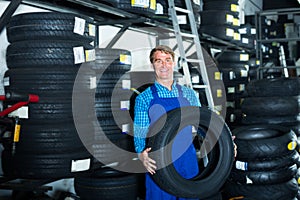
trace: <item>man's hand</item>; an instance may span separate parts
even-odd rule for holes
[[[152,175],[155,174],[155,171],[157,167],[156,166],[156,162],[152,159],[149,157],[149,153],[151,150],[151,148],[146,148],[144,151],[139,154],[138,153],[139,158],[148,172]]]

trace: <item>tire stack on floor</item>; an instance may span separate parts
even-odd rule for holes
[[[198,33],[205,34],[224,40],[236,43],[240,41],[240,35],[238,29],[240,26],[239,16],[239,12],[240,8],[237,0],[232,0],[228,1],[222,0],[205,0],[203,3],[203,10],[200,14],[201,18],[201,25]]]
[[[249,58],[249,54],[241,51],[233,51],[235,50],[230,51],[224,51],[216,54],[215,58],[216,58],[218,62],[217,66],[222,75],[222,80],[224,84],[226,93],[227,110],[226,117],[226,122],[231,129],[239,124],[241,120],[241,107],[240,107],[242,99],[243,99],[246,86],[248,83],[249,74],[248,73],[249,66],[248,65]]]
[[[26,13],[13,16],[7,26],[7,36],[10,43],[7,49],[7,63],[8,69],[5,74],[4,81],[5,93],[12,92],[26,94],[35,94],[39,96],[39,102],[30,104],[13,115],[20,118],[21,123],[20,138],[16,145],[15,152],[12,152],[12,144],[7,144],[2,154],[2,160],[4,175],[21,178],[34,179],[58,178],[72,177],[78,172],[90,170],[91,156],[82,143],[78,135],[73,118],[72,105],[74,98],[84,98],[94,92],[95,88],[91,86],[96,74],[87,63],[95,59],[93,42],[95,38],[95,26],[92,19],[77,16],[72,14],[51,12],[38,12],[34,13]],[[88,108],[82,105],[82,118],[88,118],[91,113],[87,113]],[[5,109],[16,102],[4,102]],[[81,85],[78,89],[73,88],[76,80]],[[78,78],[77,73],[81,70],[85,72]],[[94,99],[85,99],[89,101]]]
[[[252,125],[238,128],[232,132],[236,137],[235,142],[238,147],[238,153],[230,176],[225,185],[223,192],[225,199],[237,199],[262,200],[277,199],[294,200],[298,192],[299,187],[296,178],[299,161],[299,155],[296,149],[297,143],[297,135],[291,130],[282,126],[272,125]]]
[[[237,158],[229,180],[225,187],[224,192],[228,199],[232,198],[243,197],[250,199],[294,199],[298,192],[297,173],[299,166],[298,140],[299,132],[299,93],[300,79],[297,77],[282,78],[262,79],[249,82],[246,88],[246,95],[241,105],[241,110],[243,114],[242,120],[240,126],[232,131],[236,137],[235,141],[238,147]]]
[[[76,176],[74,181],[76,194],[83,200],[88,200],[99,199],[100,196],[102,200],[116,200],[114,199],[135,200],[139,195],[144,183],[139,183],[140,174],[129,172],[134,168],[127,167],[134,156],[133,138],[129,135],[132,125],[132,120],[129,111],[130,107],[130,98],[132,94],[131,87],[131,78],[128,72],[131,67],[131,55],[130,51],[123,49],[108,49],[96,48],[96,59],[92,66],[97,76],[97,88],[95,94],[95,109],[97,121],[89,150],[95,158],[93,172]]]

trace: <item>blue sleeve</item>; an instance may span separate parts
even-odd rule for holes
[[[145,148],[146,144],[146,137],[148,132],[149,124],[150,126],[150,121],[148,113],[149,105],[149,101],[145,96],[140,94],[141,95],[138,95],[135,101],[134,114],[134,129],[133,127],[134,135],[134,141],[135,151],[138,153],[142,152]]]
[[[201,104],[199,99],[199,95],[197,95],[196,91],[185,86],[182,87],[183,92],[183,96],[188,99],[189,103],[190,101],[191,106],[199,106],[200,108]]]

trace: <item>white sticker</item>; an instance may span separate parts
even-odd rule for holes
[[[89,31],[89,35],[92,36],[96,36],[96,26],[94,24],[90,24],[88,25]]]
[[[232,71],[230,71],[229,74],[229,79],[232,80],[236,78],[235,73]]]
[[[139,7],[148,8],[149,6],[149,0],[132,0],[131,3],[131,5],[135,7]]]
[[[129,126],[130,128],[129,124],[123,124],[122,127],[122,132],[124,133],[128,133],[129,131]]]
[[[129,110],[130,106],[130,101],[128,100],[124,101],[120,101],[120,109],[123,110]]]
[[[95,49],[90,49],[92,50],[85,50],[85,60],[86,62],[93,61],[97,58],[96,57]]]
[[[3,80],[3,85],[5,86],[9,86],[10,84],[10,78],[9,77],[5,77]]]
[[[73,49],[74,59],[74,64],[79,64],[85,62],[85,56],[84,47],[82,46],[78,47],[74,47]]]
[[[240,61],[248,61],[249,59],[249,54],[240,54]]]
[[[89,169],[90,169],[90,165],[91,161],[90,163],[91,159],[89,157],[88,159],[76,160],[72,160],[71,167],[71,172],[74,172],[85,171]]]
[[[84,19],[77,17],[75,17],[75,22],[73,32],[79,34],[79,35],[83,35],[85,30],[85,25],[86,21]]]
[[[239,84],[239,91],[245,91],[245,84]]]
[[[199,83],[200,81],[200,77],[197,75],[193,76],[192,77],[192,83]]]
[[[256,35],[256,29],[255,28],[251,28],[250,31],[250,32],[252,35]]]
[[[245,44],[249,44],[249,39],[247,38],[242,38],[242,43]]]
[[[120,64],[126,64],[130,65],[132,62],[131,56],[130,55],[120,54]]]
[[[155,13],[156,15],[160,15],[164,14],[163,11],[163,6],[159,3],[157,3],[156,7],[157,5]]]
[[[92,76],[91,78],[90,76],[90,89],[96,89],[97,85],[97,77],[96,76]]]
[[[233,87],[228,87],[227,89],[228,93],[235,93],[235,88]]]
[[[241,70],[240,73],[241,77],[248,77],[248,70]]]
[[[234,30],[229,28],[226,28],[226,36],[233,37],[234,35]]]
[[[233,15],[227,14],[226,15],[226,22],[233,23],[233,19],[234,19]]]
[[[131,87],[131,80],[122,80],[122,89],[130,89]]]
[[[248,163],[247,162],[237,161],[236,161],[235,165],[236,169],[242,170],[245,171],[247,170]]]
[[[14,111],[8,114],[9,117],[18,117],[22,119],[28,119],[29,117],[29,110],[28,106],[24,106],[22,107],[21,107]],[[7,106],[10,107],[11,107],[11,105]]]

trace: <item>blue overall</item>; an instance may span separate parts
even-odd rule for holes
[[[173,164],[178,173],[182,176],[187,179],[194,177],[198,174],[198,167],[195,148],[192,144],[192,126],[187,126],[182,129],[176,136],[172,148],[172,154]],[[176,84],[178,90],[179,96],[178,98],[160,98],[157,93],[155,85],[151,86],[152,95],[154,97],[150,104],[149,114],[150,120],[150,126],[154,124],[156,120],[169,111],[177,108],[190,105],[189,101],[183,97],[182,90],[180,85]],[[151,175],[148,173],[146,173],[146,200],[183,200],[187,198],[182,198],[176,197],[164,191],[151,179]]]

